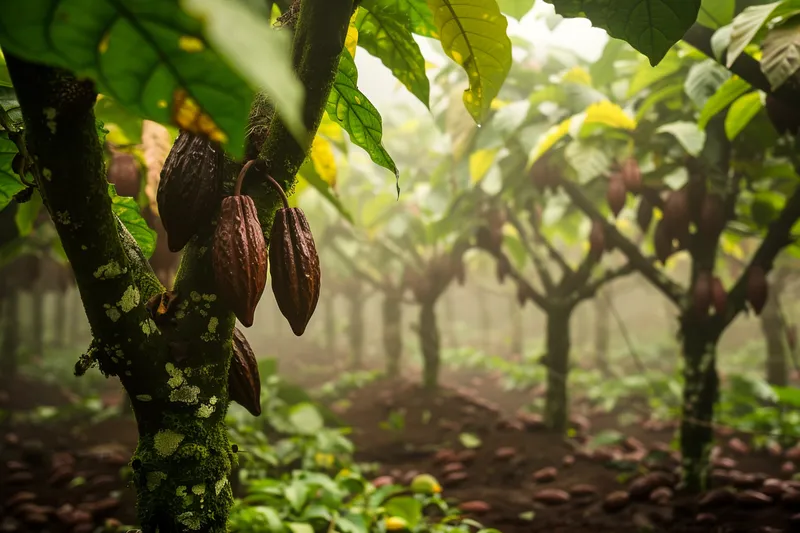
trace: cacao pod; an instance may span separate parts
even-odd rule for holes
[[[667,260],[675,251],[672,238],[669,234],[664,219],[661,219],[656,225],[653,238],[654,242],[654,247],[657,259],[663,264],[665,264]]]
[[[625,204],[627,191],[622,179],[619,174],[612,174],[609,180],[607,191],[607,201],[610,208],[615,217],[619,215]]]
[[[163,166],[157,192],[157,199],[159,214],[166,232],[169,250],[173,252],[179,252],[197,232],[201,228],[211,219],[218,204],[220,194],[224,161],[224,152],[216,143],[202,136],[185,131],[181,131]]]
[[[638,194],[641,190],[642,184],[642,180],[641,171],[638,162],[635,158],[631,157],[626,159],[621,168],[621,176],[624,184],[628,191],[634,194]]]
[[[664,205],[664,216],[662,220],[665,224],[665,229],[670,237],[680,239],[688,234],[690,221],[688,199],[688,190],[686,187],[670,193]]]
[[[270,271],[272,278],[272,287],[279,309],[289,323],[295,335],[301,336],[314,312],[319,299],[321,274],[319,260],[313,236],[306,217],[300,208],[285,207],[278,210],[274,220],[270,240],[269,253]]]
[[[595,261],[599,261],[603,253],[606,249],[606,244],[605,231],[602,222],[593,219],[589,237],[589,256]]]
[[[709,307],[712,299],[711,289],[712,281],[711,274],[707,271],[699,271],[696,277],[692,293],[693,299],[693,306],[696,313],[700,316],[706,316]]]
[[[267,275],[267,257],[266,244],[252,198],[245,195],[237,195],[224,198],[221,207],[212,248],[212,263],[216,285],[221,297],[245,327],[250,327],[253,323],[255,310],[265,288]]]
[[[715,242],[725,227],[725,207],[722,198],[715,193],[706,195],[702,205],[701,212],[698,223],[698,229],[702,238],[707,242]]]
[[[771,94],[766,96],[766,107],[767,115],[777,131],[781,135],[789,133],[793,136],[797,134],[800,129],[800,111],[794,105],[788,105]]]
[[[653,215],[653,208],[649,201],[642,196],[638,205],[636,219],[638,225],[643,233],[647,232],[652,221]]]
[[[112,154],[111,161],[109,162],[107,178],[108,182],[114,185],[118,195],[128,197],[137,197],[140,190],[140,181],[141,177],[139,164],[133,154],[112,149]]]
[[[243,334],[239,329],[235,327],[233,338],[233,353],[228,376],[228,388],[230,400],[240,404],[255,417],[259,416],[262,412],[260,401],[261,386],[258,366],[256,358],[248,342]]]
[[[765,270],[760,265],[755,265],[749,270],[746,291],[746,298],[753,309],[756,315],[760,314],[768,298],[768,284]]]
[[[711,290],[712,304],[717,315],[721,315],[725,313],[727,302],[727,293],[721,281],[718,277],[714,277],[712,281]]]
[[[550,164],[546,156],[536,161],[531,168],[529,175],[534,186],[541,192],[543,192],[549,188],[554,189],[557,185],[557,181],[555,171]]]

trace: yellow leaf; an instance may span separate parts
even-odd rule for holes
[[[333,188],[336,184],[337,170],[335,158],[331,143],[325,139],[318,136],[315,138],[310,151],[310,157],[315,169],[322,179],[326,182]]]
[[[471,180],[472,183],[477,183],[483,178],[488,171],[494,161],[498,149],[484,149],[473,152],[469,157],[469,168]]]
[[[172,118],[174,123],[179,127],[190,132],[206,135],[212,140],[222,143],[227,142],[227,136],[221,131],[210,117],[202,111],[195,101],[182,89],[177,89],[173,94],[173,101]]]
[[[438,65],[426,60],[425,63],[425,67],[426,71],[429,70],[437,68],[439,68],[439,65]]]
[[[527,169],[529,170],[535,161],[569,133],[572,117],[566,119],[559,124],[551,127],[539,141],[530,154]]]
[[[356,17],[360,8],[359,6],[354,12],[350,20],[350,21],[345,41],[345,47],[350,53],[353,58],[355,58],[358,39],[358,30],[355,24]]]
[[[184,52],[194,53],[203,51],[205,47],[203,42],[199,38],[192,36],[181,36],[179,39],[179,46]]]
[[[509,102],[507,101],[497,99],[493,99],[491,103],[490,108],[493,110],[497,110],[502,108],[509,104]]]
[[[628,116],[621,107],[608,100],[603,100],[592,104],[586,109],[586,116],[584,120],[584,124],[597,123],[620,129],[631,130],[636,129],[636,121]]]
[[[728,239],[723,238],[720,242],[721,247],[724,253],[734,258],[739,259],[744,259],[745,254],[742,248],[736,243]]]
[[[326,113],[323,117],[317,132],[319,136],[322,136],[334,142],[341,142],[343,139],[342,128],[336,122],[332,121]]]
[[[579,66],[575,66],[564,74],[562,78],[562,82],[569,82],[588,86],[592,86],[592,79],[590,73],[586,70]]]

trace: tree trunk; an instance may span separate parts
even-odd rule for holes
[[[779,295],[784,287],[777,275],[775,281],[770,289],[767,302],[760,316],[760,323],[766,344],[766,378],[769,384],[782,387],[787,385],[787,347],[785,341],[785,325],[781,311]]]
[[[2,343],[0,346],[0,377],[6,379],[14,377],[18,369],[18,355],[20,342],[19,333],[19,290],[10,283],[7,283],[4,289],[2,305],[0,307],[0,324],[2,324]],[[8,272],[7,268],[4,272]]]
[[[358,370],[363,368],[364,342],[364,331],[363,302],[362,291],[360,285],[356,285],[357,288],[348,296],[349,314],[350,320],[348,326],[348,333],[351,355],[350,366],[351,370]]]
[[[546,343],[547,349],[546,359],[547,371],[547,389],[545,403],[545,422],[548,428],[558,432],[566,432],[569,412],[567,386],[569,367],[571,309],[551,309],[547,315]]]
[[[44,317],[44,309],[45,293],[38,281],[31,292],[31,331],[30,336],[31,340],[32,358],[34,362],[39,361],[43,358],[45,350],[44,345],[44,340],[45,336],[44,327],[45,322]]]
[[[593,298],[595,351],[595,364],[597,368],[603,376],[607,377],[611,375],[608,357],[610,336],[609,333],[610,311],[607,299],[611,299],[611,292],[608,286],[600,292]]]
[[[431,301],[421,303],[418,329],[423,359],[423,385],[426,390],[435,390],[438,386],[438,382],[440,367],[440,341],[438,328],[435,311],[435,302]]]
[[[683,316],[682,323],[682,345],[684,361],[684,384],[682,414],[680,436],[680,444],[683,461],[683,482],[686,490],[693,493],[705,490],[709,472],[709,454],[713,441],[712,425],[715,404],[718,394],[718,377],[716,367],[716,346],[718,341],[704,324]]]
[[[400,374],[400,370],[402,353],[402,301],[394,295],[389,294],[384,297],[382,313],[383,325],[383,341],[387,359],[386,364],[386,371],[388,376],[392,377],[396,377]]]
[[[524,337],[523,314],[523,309],[519,304],[515,296],[509,299],[510,304],[511,326],[511,342],[510,349],[511,353],[514,357],[518,357],[522,355],[524,350]]]
[[[484,351],[488,353],[491,351],[493,338],[492,331],[491,311],[488,307],[488,299],[486,293],[479,287],[477,290],[477,300],[480,324],[478,330],[480,337],[478,345],[482,347]]]
[[[328,354],[336,354],[336,320],[335,305],[336,301],[333,294],[328,294],[327,297],[322,300],[323,306],[324,322],[325,340],[326,350]]]
[[[457,336],[455,328],[456,321],[455,316],[455,310],[454,293],[451,291],[447,291],[443,296],[443,310],[445,321],[445,344],[450,347],[457,347]]]
[[[54,298],[53,337],[51,340],[52,345],[58,347],[63,347],[68,345],[67,339],[68,333],[67,324],[70,294],[69,289],[61,291],[54,292]]]

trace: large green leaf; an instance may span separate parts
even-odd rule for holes
[[[434,22],[433,15],[425,0],[379,0],[365,1],[361,5],[378,4],[382,8],[398,14],[399,20],[403,21],[409,30],[421,36],[433,38],[439,38],[438,30]]]
[[[252,82],[252,71],[238,72],[244,62],[260,61],[260,69],[279,81],[290,68],[290,55],[286,38],[274,32],[267,44],[261,32],[251,34],[252,24],[241,27],[231,26],[231,22],[244,23],[242,17],[232,17],[236,2],[213,2],[214,16],[207,18],[210,42],[204,34],[203,21],[184,12],[178,0],[153,0],[98,2],[94,0],[28,0],[22,9],[5,8],[0,26],[0,44],[4,49],[26,59],[69,69],[96,82],[100,92],[110,95],[132,112],[160,123],[179,123],[187,128],[205,132],[228,143],[228,149],[235,157],[242,153],[247,120],[254,91],[263,87]],[[265,88],[277,102],[297,102],[298,83],[289,78],[277,90],[273,84]],[[192,0],[190,7],[199,14],[209,0]],[[281,109],[285,117],[299,117],[300,109]],[[214,122],[200,119],[203,112]],[[221,34],[220,26],[226,27],[224,38]]]
[[[5,59],[0,50],[0,86],[7,87],[11,87],[12,85],[8,71],[6,66]]]
[[[702,25],[713,29],[717,29],[730,23],[733,19],[736,8],[736,0],[703,0],[698,15],[697,22]]]
[[[708,125],[709,120],[722,111],[738,98],[749,90],[751,86],[745,81],[737,76],[733,76],[724,82],[718,89],[706,102],[701,111],[698,121],[698,126],[703,129]]]
[[[327,102],[326,109],[328,116],[334,121],[342,126],[348,133],[352,142],[366,151],[375,163],[394,172],[397,182],[397,189],[399,195],[399,173],[394,162],[382,144],[382,119],[376,108],[357,87],[358,71],[355,63],[348,50],[342,50],[338,70]]]
[[[357,13],[355,25],[358,30],[358,44],[372,55],[380,59],[385,66],[390,69],[396,78],[427,107],[429,106],[430,83],[426,75],[425,60],[410,30],[399,21],[398,13],[383,8],[377,0],[366,0]]]
[[[639,51],[648,57],[652,65],[659,63],[671,47],[682,38],[685,33],[697,19],[702,0],[547,0],[555,6],[558,13],[566,17],[586,16],[596,27],[606,29],[611,36],[626,41]]]
[[[502,12],[518,20],[519,20],[530,11],[533,7],[535,0],[498,0],[498,4],[501,11]]]
[[[510,69],[512,61],[512,44],[506,33],[507,27],[507,20],[501,13],[495,0],[428,0],[436,24],[439,29],[441,43],[446,54],[464,69],[469,79],[469,89],[464,92],[463,101],[472,118],[479,124],[484,120],[492,101],[497,95]]]
[[[705,131],[698,128],[697,124],[691,122],[679,121],[674,123],[665,124],[656,129],[656,133],[667,133],[672,135],[690,155],[697,157],[701,152],[705,143],[706,136]]]
[[[14,157],[18,152],[16,145],[3,134],[0,134],[0,211],[4,209],[12,200],[14,195],[23,190],[25,186],[20,180],[18,176],[12,171],[12,162]]]
[[[730,67],[756,35],[775,10],[782,2],[778,1],[772,3],[747,7],[738,15],[733,19],[730,41],[727,52],[727,66]]]
[[[727,70],[712,59],[707,60],[694,64],[690,69],[685,81],[684,85],[686,93],[698,109],[702,109],[709,98],[713,96],[724,82],[730,78],[730,74]]]
[[[782,85],[795,74],[800,66],[800,23],[794,18],[792,21],[770,31],[763,43],[763,56],[761,62],[761,69],[769,81],[772,89],[776,89]]]
[[[137,243],[144,256],[149,259],[152,255],[155,249],[157,237],[155,231],[152,230],[141,215],[139,207],[134,198],[118,196],[114,184],[108,184],[108,193],[112,201],[112,211],[118,216],[120,220],[133,237]]]
[[[137,144],[141,143],[142,124],[143,122],[142,118],[126,109],[112,98],[103,95],[97,102],[95,106],[95,114],[98,120],[102,122],[104,127],[108,132],[107,139],[116,145]]]
[[[747,125],[763,107],[761,96],[759,92],[754,91],[741,97],[732,104],[725,119],[725,131],[728,139],[733,140]]]
[[[682,61],[677,53],[670,53],[657,66],[647,65],[643,61],[631,80],[628,89],[628,96],[631,97],[637,94],[646,88],[675,73],[681,69]]]

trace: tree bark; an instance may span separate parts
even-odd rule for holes
[[[428,390],[434,390],[438,387],[438,383],[440,368],[440,339],[435,310],[435,301],[426,301],[421,303],[418,330],[423,360],[423,387]]]
[[[392,377],[396,377],[400,375],[401,368],[402,348],[402,300],[397,296],[392,294],[388,294],[384,296],[382,312],[383,326],[383,342],[386,353],[386,368],[387,376]]]
[[[546,342],[547,388],[545,402],[545,423],[548,428],[558,432],[565,432],[568,424],[569,410],[567,386],[569,367],[570,341],[570,321],[572,313],[572,308],[566,309],[555,307],[548,311],[546,318]]]
[[[595,364],[597,368],[603,376],[607,377],[611,375],[608,357],[610,340],[609,329],[609,325],[610,319],[608,303],[606,298],[611,298],[611,292],[610,287],[606,287],[600,292],[593,299],[595,351]]]
[[[766,345],[766,377],[768,384],[784,387],[788,384],[787,373],[787,346],[785,340],[785,323],[781,312],[779,296],[785,286],[780,270],[776,275],[769,291],[767,302],[759,318]]]
[[[19,333],[19,291],[7,278],[2,281],[5,285],[3,295],[0,318],[2,325],[2,345],[0,345],[0,377],[7,380],[17,375],[18,367],[18,358],[20,342]],[[7,268],[3,272],[4,276],[11,270]]]
[[[45,350],[45,320],[44,316],[45,300],[45,293],[41,285],[41,280],[37,280],[31,292],[31,329],[30,334],[32,354],[32,360],[35,362],[43,359]]]

